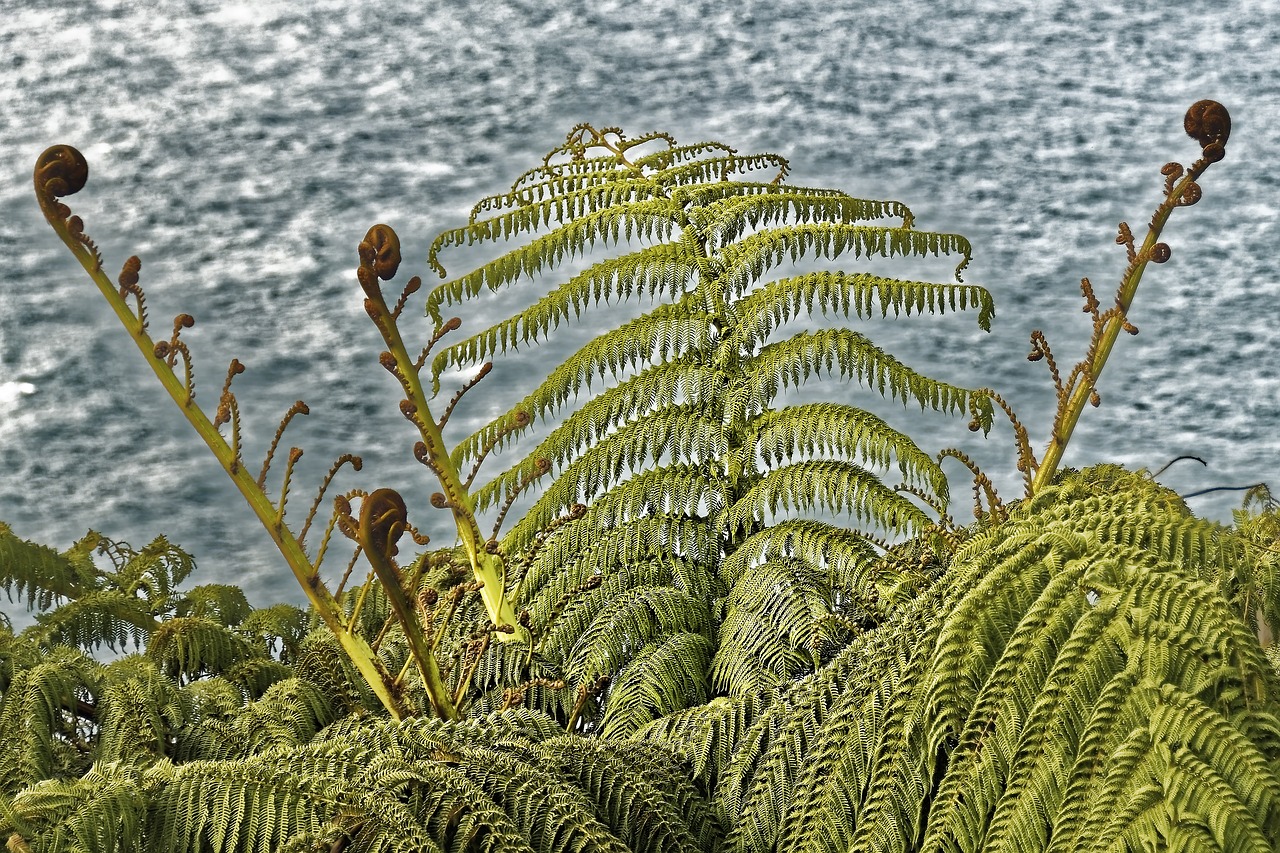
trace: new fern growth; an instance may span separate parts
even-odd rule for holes
[[[1026,497],[1031,497],[1052,483],[1075,427],[1087,403],[1096,407],[1102,402],[1096,386],[1121,331],[1134,336],[1139,332],[1127,316],[1148,263],[1163,264],[1172,257],[1169,245],[1158,240],[1174,208],[1195,205],[1203,196],[1198,180],[1209,166],[1223,159],[1231,127],[1229,112],[1217,101],[1201,100],[1190,106],[1184,118],[1184,131],[1202,146],[1202,154],[1189,168],[1170,161],[1160,169],[1164,179],[1164,197],[1153,213],[1142,246],[1137,246],[1129,224],[1121,221],[1115,242],[1126,249],[1128,264],[1121,276],[1112,306],[1103,309],[1088,278],[1082,278],[1083,311],[1092,316],[1092,334],[1084,358],[1071,369],[1064,381],[1044,332],[1033,330],[1028,361],[1045,361],[1054,383],[1057,403],[1049,442],[1041,459],[1037,461],[1031,449],[1027,432],[1006,401],[992,390],[983,389],[1005,412],[1014,426],[1019,468],[1026,485]],[[984,493],[988,503],[998,514],[1003,512],[990,481],[956,450],[947,453],[965,461],[975,475],[975,494]],[[981,422],[976,418],[971,428],[978,429]]]

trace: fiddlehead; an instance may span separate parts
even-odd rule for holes
[[[1184,118],[1184,130],[1202,146],[1201,156],[1188,169],[1173,161],[1160,168],[1164,179],[1164,200],[1156,207],[1148,227],[1148,233],[1141,247],[1136,247],[1132,231],[1126,223],[1120,223],[1116,244],[1125,247],[1128,262],[1116,293],[1115,306],[1103,312],[1087,278],[1081,281],[1085,300],[1084,311],[1093,316],[1093,330],[1085,358],[1073,368],[1064,384],[1060,381],[1053,361],[1049,361],[1058,394],[1058,403],[1049,444],[1034,478],[1028,482],[1027,496],[1037,493],[1052,481],[1075,426],[1086,404],[1097,406],[1101,400],[1095,387],[1120,331],[1134,336],[1139,332],[1127,316],[1143,273],[1148,263],[1163,264],[1171,258],[1171,247],[1158,239],[1173,209],[1193,205],[1203,196],[1197,180],[1210,165],[1223,159],[1230,132],[1230,117],[1225,107],[1215,101],[1201,100],[1190,106]],[[1048,354],[1048,346],[1038,329],[1032,336],[1032,361]]]
[[[35,193],[43,214],[92,279],[138,347],[166,391],[204,441],[266,529],[317,612],[387,710],[398,720],[405,711],[398,696],[392,690],[391,677],[365,642],[347,630],[340,607],[319,576],[318,565],[328,541],[328,532],[315,563],[309,558],[301,542],[282,521],[294,466],[303,451],[291,449],[278,504],[264,493],[265,474],[284,428],[293,414],[305,412],[305,406],[297,404],[282,422],[257,481],[243,469],[240,406],[230,387],[232,379],[245,368],[239,360],[232,360],[212,418],[195,403],[191,352],[179,335],[195,323],[190,314],[178,314],[169,339],[154,341],[147,332],[145,296],[138,282],[141,261],[136,255],[127,259],[115,284],[103,272],[101,256],[92,240],[85,234],[83,222],[59,199],[85,188],[89,169],[84,157],[71,146],[59,145],[47,149],[37,160],[33,176]],[[370,257],[376,271],[389,275],[398,261],[398,247],[393,239],[382,238],[372,248]],[[175,374],[178,358],[183,361],[183,377]],[[222,424],[230,424],[230,440],[221,433]],[[129,307],[130,295],[136,303],[136,312]],[[327,477],[320,494],[330,482]]]

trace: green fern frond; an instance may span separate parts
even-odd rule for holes
[[[489,357],[517,349],[522,345],[538,342],[565,321],[580,319],[583,311],[601,304],[611,304],[615,298],[620,302],[639,296],[677,298],[683,293],[696,269],[677,245],[657,244],[623,256],[600,261],[556,288],[521,312],[475,335],[464,344],[451,347],[447,358],[433,363],[433,375],[438,376],[450,364],[462,366],[479,363]]]
[[[100,665],[81,652],[67,647],[55,647],[39,662],[16,671],[0,698],[0,741],[6,748],[0,751],[0,793],[12,794],[39,781],[59,776],[60,763],[68,757],[61,753],[60,735],[68,728],[82,698],[91,697],[100,687]]]
[[[722,379],[712,367],[685,364],[664,364],[651,367],[601,392],[572,413],[535,449],[526,456],[526,460],[545,458],[558,464],[608,435],[615,425],[658,410],[686,404],[695,407],[715,399],[722,387]],[[500,436],[504,425],[512,421],[504,414],[459,444],[453,455],[454,464],[461,467],[464,461],[476,458],[484,447],[491,446],[501,450],[505,443]],[[545,384],[519,403],[512,411],[525,411],[532,418],[546,418],[570,400],[572,395],[563,386],[552,390]],[[482,509],[493,505],[496,496],[515,483],[517,477],[531,470],[527,461],[503,474],[498,480],[478,491],[478,506]]]
[[[147,656],[156,662],[161,671],[172,677],[190,677],[207,674],[221,674],[245,658],[254,656],[254,651],[244,638],[219,623],[209,619],[193,616],[172,618],[164,622],[152,635],[146,651]]]
[[[926,489],[945,500],[948,493],[946,477],[933,457],[925,453],[906,435],[894,429],[876,415],[846,404],[824,402],[792,406],[765,412],[750,422],[748,429],[753,442],[742,451],[744,457],[758,453],[766,465],[771,466],[778,462],[818,455],[841,457],[849,461],[865,460],[880,468],[888,469],[895,461],[907,482]]]
[[[552,460],[555,479],[551,486],[544,490],[530,512],[540,518],[558,514],[578,503],[587,503],[645,468],[663,462],[694,466],[722,457],[728,447],[722,424],[700,407],[685,405],[651,412],[642,418],[624,424],[605,442],[595,445],[555,471],[558,460]],[[510,490],[519,481],[514,478],[518,468],[497,478],[477,492],[477,505],[483,507],[495,501],[501,489]]]
[[[633,853],[687,853],[716,850],[721,831],[714,813],[686,777],[682,769],[664,749],[641,743],[605,743],[573,737],[561,737],[539,743],[536,752],[563,776],[575,782],[596,802],[596,814]]]
[[[830,586],[851,589],[865,589],[875,581],[879,555],[878,549],[865,537],[845,527],[807,519],[789,519],[770,526],[748,537],[722,563],[719,570],[724,582],[732,587],[754,567],[770,560],[788,558],[799,559],[812,566],[825,568]]]
[[[801,316],[801,309],[811,315],[818,312],[869,320],[878,314],[885,319],[891,310],[895,316],[927,313],[938,314],[978,308],[978,326],[988,332],[995,312],[993,298],[987,289],[974,285],[944,284],[896,279],[865,273],[823,271],[770,281],[744,296],[738,304],[743,319],[742,338],[751,344],[764,341],[778,327]]]
[[[605,711],[601,724],[602,737],[624,737],[632,734],[654,719],[706,701],[709,693],[707,676],[713,653],[712,642],[705,635],[685,632],[673,634],[648,644],[631,655],[630,660],[611,682]]]
[[[24,632],[41,644],[47,646],[59,644],[73,646],[91,651],[104,645],[113,651],[122,651],[130,645],[136,648],[161,625],[149,608],[145,599],[116,589],[103,589],[85,592],[51,611],[37,615],[37,624]]]
[[[877,477],[859,466],[838,460],[811,460],[777,468],[767,472],[733,505],[726,507],[722,525],[732,535],[753,531],[782,512],[820,509],[835,513],[847,513],[864,522],[881,525],[894,532],[919,532],[932,522],[929,516],[916,505],[882,483]]]
[[[856,379],[865,387],[887,398],[901,400],[904,405],[913,402],[941,413],[962,413],[967,411],[971,395],[967,390],[926,377],[906,366],[873,344],[865,337],[848,329],[831,329],[814,332],[801,332],[783,341],[765,345],[759,353],[747,360],[746,369],[757,383],[749,395],[744,389],[732,403],[745,409],[748,399],[757,406],[768,405],[783,388],[797,387],[812,377],[826,373],[833,378]]]
[[[237,586],[229,584],[204,584],[196,586],[184,593],[175,608],[176,615],[208,618],[228,627],[239,626],[253,612],[242,589]]]
[[[699,216],[692,221],[695,226],[707,225],[704,231],[712,246],[723,247],[739,241],[749,233],[763,228],[796,224],[832,223],[849,224],[894,217],[900,220],[898,227],[909,228],[910,210],[899,202],[864,199],[827,192],[814,192],[801,188],[766,184],[757,188],[757,192],[745,193],[738,189],[733,195],[714,202],[707,198],[700,198]]]
[[[849,254],[856,258],[881,257],[920,257],[959,254],[963,257],[954,270],[957,280],[971,260],[971,245],[960,235],[920,231],[904,228],[884,228],[823,222],[811,224],[796,224],[789,227],[755,232],[719,249],[718,258],[723,275],[725,293],[740,297],[769,270],[788,262],[794,263],[805,257],[815,256],[830,259]]]
[[[532,395],[536,398],[553,399],[576,395],[599,377],[603,379],[647,367],[654,361],[663,361],[706,350],[709,342],[710,317],[678,303],[660,305],[652,311],[590,341],[559,366]],[[452,364],[468,364],[476,362],[478,351],[472,342],[465,342],[444,351],[433,360],[433,374],[437,376]]]
[[[189,721],[188,698],[180,694],[175,682],[163,677],[153,662],[139,655],[133,655],[111,663],[104,668],[102,687],[96,709],[96,722],[99,728],[97,743],[97,759],[101,762],[136,762],[148,765],[166,757],[170,737]]]
[[[566,222],[549,234],[535,238],[528,245],[510,251],[470,273],[437,287],[428,298],[428,312],[438,325],[443,322],[442,308],[476,296],[484,289],[495,291],[512,284],[524,276],[531,277],[585,254],[599,242],[603,247],[633,240],[663,240],[670,236],[673,225],[670,201],[663,199],[626,203],[594,211]]]
[[[682,591],[666,586],[632,588],[603,605],[590,625],[566,656],[565,670],[576,681],[586,682],[600,676],[616,674],[635,652],[659,636],[679,633],[706,634],[708,629],[705,605]]]
[[[594,521],[603,526],[613,526],[642,516],[661,514],[700,517],[719,510],[723,499],[720,485],[708,478],[704,469],[686,464],[671,464],[644,471],[618,484],[592,501],[591,511]],[[540,498],[503,540],[503,551],[514,554],[527,547],[538,533],[546,528],[569,505],[562,502],[553,503],[553,498]]]
[[[47,546],[21,539],[14,534],[9,526],[0,521],[0,586],[10,595],[26,596],[28,608],[49,610],[56,599],[73,599],[100,586],[99,574],[89,557],[101,537],[92,532],[64,555]]]

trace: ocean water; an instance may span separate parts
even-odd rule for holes
[[[39,215],[29,180],[36,157],[51,143],[75,144],[91,163],[88,188],[68,200],[102,250],[109,273],[138,253],[154,331],[183,311],[199,321],[187,334],[204,402],[213,398],[232,356],[250,368],[236,381],[252,469],[288,405],[303,398],[313,410],[285,439],[306,449],[290,506],[300,515],[328,462],[344,451],[362,454],[366,467],[342,487],[400,488],[418,524],[450,541],[426,502],[435,485],[411,456],[414,433],[397,412],[397,386],[376,364],[381,341],[362,311],[354,248],[373,222],[393,224],[406,251],[401,276],[422,273],[431,236],[463,221],[474,201],[504,189],[579,122],[670,132],[684,143],[706,138],[790,158],[793,182],[908,203],[922,228],[966,234],[976,252],[965,278],[994,292],[998,316],[989,335],[966,316],[875,322],[866,331],[897,357],[933,376],[1004,393],[1043,449],[1055,400],[1047,371],[1024,360],[1031,329],[1045,330],[1062,365],[1080,358],[1090,333],[1077,286],[1088,275],[1105,303],[1126,261],[1113,239],[1122,218],[1139,234],[1161,194],[1160,165],[1199,154],[1180,129],[1185,108],[1203,97],[1224,102],[1235,122],[1225,161],[1206,173],[1202,203],[1176,212],[1165,234],[1173,260],[1149,269],[1130,317],[1142,334],[1120,341],[1102,381],[1102,408],[1085,412],[1065,464],[1113,461],[1154,470],[1180,454],[1198,455],[1208,464],[1178,463],[1160,479],[1181,492],[1267,481],[1280,490],[1277,209],[1280,144],[1280,3],[1209,0],[1091,4],[1045,0],[905,0],[901,3],[554,0],[306,2],[191,0],[0,0],[0,517],[23,536],[64,548],[90,528],[139,545],[162,533],[197,555],[200,581],[241,583],[256,605],[301,598],[290,574],[238,494],[156,382],[96,291]],[[889,408],[893,421],[929,449],[958,445],[985,466],[1008,498],[1019,493],[1010,432],[1003,424],[987,439],[968,433],[962,419]],[[503,362],[454,416],[455,437],[537,379],[538,359]],[[1240,493],[1222,491],[1191,500],[1201,514],[1226,520]],[[964,472],[956,470],[956,512],[965,513]]]

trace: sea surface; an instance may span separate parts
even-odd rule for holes
[[[976,252],[965,278],[993,292],[998,312],[990,334],[967,315],[869,322],[865,331],[903,361],[939,379],[1000,390],[1026,423],[1038,452],[1047,440],[1055,394],[1045,367],[1025,361],[1030,331],[1043,328],[1062,366],[1081,357],[1090,332],[1078,285],[1088,275],[1106,305],[1126,260],[1113,238],[1123,218],[1139,236],[1162,191],[1161,164],[1199,155],[1181,128],[1186,107],[1204,97],[1224,102],[1234,119],[1226,160],[1205,174],[1201,204],[1175,212],[1165,235],[1173,260],[1148,270],[1130,317],[1141,333],[1121,340],[1101,381],[1102,407],[1086,411],[1065,462],[1077,466],[1108,460],[1155,471],[1182,454],[1205,460],[1175,464],[1159,480],[1183,493],[1267,481],[1280,492],[1280,244],[1280,2],[1007,0],[902,0],[898,2],[649,0],[364,0],[222,2],[218,0],[0,0],[0,517],[23,536],[64,549],[90,528],[140,546],[161,533],[197,556],[196,582],[238,582],[258,606],[302,596],[264,531],[157,382],[95,289],[42,219],[31,191],[31,167],[46,146],[68,142],[84,152],[92,169],[86,190],[68,199],[114,273],[131,253],[140,255],[153,332],[160,336],[180,311],[198,322],[184,337],[194,353],[199,398],[211,403],[233,356],[249,367],[236,382],[252,470],[289,404],[302,398],[312,409],[285,437],[305,449],[289,506],[297,519],[329,462],[345,451],[362,455],[365,469],[340,486],[402,489],[415,521],[446,545],[452,538],[426,500],[436,486],[410,453],[416,435],[397,412],[398,388],[376,363],[382,342],[365,315],[354,275],[357,243],[375,221],[397,228],[407,257],[401,275],[424,274],[431,236],[462,222],[477,199],[503,190],[580,122],[725,142],[744,152],[773,151],[790,158],[793,183],[906,202],[921,228],[965,234]],[[964,420],[890,406],[887,414],[929,450],[958,445],[988,470],[1007,498],[1019,495],[1011,430],[1000,423],[988,439],[967,432]],[[459,438],[541,377],[545,358],[506,359],[459,407],[450,428]],[[1227,521],[1241,493],[1217,491],[1189,501],[1200,514]],[[964,470],[955,466],[955,513],[967,517]],[[613,306],[583,317],[602,329],[618,321]],[[22,607],[0,598],[0,609],[17,618]],[[425,341],[426,321],[405,326]],[[422,313],[421,293],[405,316]]]

